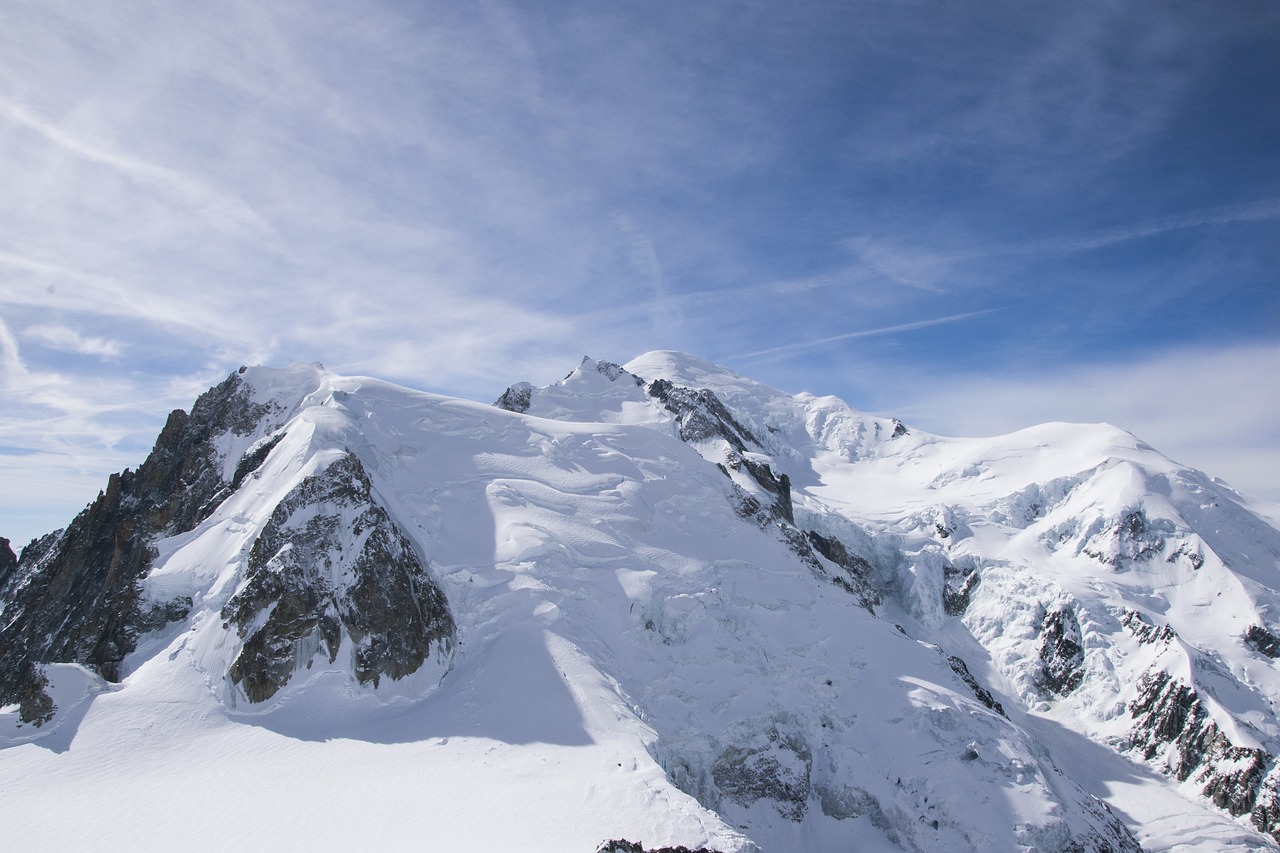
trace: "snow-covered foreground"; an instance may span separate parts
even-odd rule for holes
[[[307,368],[246,370],[211,410],[253,413],[210,432],[218,498],[181,530],[170,507],[140,585],[143,602],[172,614],[144,626],[111,684],[74,662],[44,667],[56,713],[37,729],[14,704],[0,713],[0,820],[8,843],[51,849],[343,849],[379,842],[398,849],[587,851],[611,837],[731,851],[959,850],[1271,849],[1259,822],[1280,737],[1274,706],[1280,686],[1272,659],[1242,638],[1276,614],[1280,535],[1231,492],[1112,428],[1051,425],[996,439],[943,439],[855,412],[835,399],[783,394],[686,355],[653,352],[621,368],[591,361],[545,390],[513,385],[501,409]],[[4,619],[13,637],[55,560],[49,542],[4,583]]]

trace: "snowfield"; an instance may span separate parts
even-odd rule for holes
[[[0,710],[0,826],[11,849],[196,850],[356,849],[593,851],[608,838],[736,851],[1182,851],[1274,849],[1279,678],[1266,638],[1280,632],[1280,532],[1238,494],[1109,425],[1050,424],[995,438],[949,439],[857,412],[835,398],[779,392],[689,355],[656,351],[622,366],[588,360],[552,387],[513,386],[496,407],[330,373],[317,365],[244,369],[226,390],[252,418],[209,439],[219,492],[188,528],[158,535],[137,590],[144,607],[169,614],[138,629],[114,683],[83,660],[39,658],[55,712],[37,726],[16,702]],[[5,636],[38,646],[26,624],[57,549],[46,542],[0,584]]]

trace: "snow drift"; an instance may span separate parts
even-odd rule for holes
[[[51,848],[99,846],[122,805],[151,814],[128,829],[131,846],[221,849],[231,842],[207,828],[213,811],[239,826],[237,846],[423,844],[449,849],[594,850],[608,839],[719,850],[1104,851],[1269,848],[1280,829],[1280,730],[1276,719],[1280,534],[1233,491],[1111,427],[1056,424],[990,439],[948,439],[854,411],[837,399],[779,392],[692,356],[658,351],[621,366],[589,359],[552,387],[516,383],[491,407],[310,367],[242,369],[170,419],[145,464],[121,474],[67,527],[0,561],[0,813],[10,837]]]

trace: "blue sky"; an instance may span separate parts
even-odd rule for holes
[[[64,523],[120,468],[140,463],[166,415],[241,364],[307,361],[475,399],[493,399],[512,381],[554,382],[585,354],[620,362],[657,347],[688,350],[786,390],[838,394],[852,405],[946,434],[996,434],[1046,420],[1110,421],[1249,492],[1280,501],[1280,6],[1273,2],[791,2],[250,2],[86,4],[0,3],[0,478],[0,534],[21,542]]]

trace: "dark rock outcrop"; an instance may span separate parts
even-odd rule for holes
[[[767,463],[746,457],[736,451],[730,451],[721,470],[727,474],[729,470],[738,471],[745,469],[755,482],[773,499],[767,508],[768,512],[776,519],[794,525],[795,521],[790,479],[786,473],[779,474]]]
[[[944,567],[943,607],[946,614],[953,616],[960,616],[968,609],[972,595],[980,580],[980,576],[976,569],[971,567],[961,568],[949,565]]]
[[[521,382],[507,388],[493,405],[504,410],[522,414],[528,412],[532,402],[532,386],[526,382]]]
[[[638,842],[634,842],[624,839],[617,839],[603,842],[597,849],[596,853],[720,853],[720,852],[707,847],[690,848],[684,845],[666,846],[655,848],[647,848]]]
[[[812,769],[812,754],[807,745],[797,737],[771,729],[762,743],[730,746],[723,751],[712,766],[712,778],[722,797],[746,808],[761,800],[767,800],[784,817],[794,821],[802,820],[807,810]]]
[[[135,648],[139,634],[154,629],[157,610],[142,601],[140,583],[152,565],[154,539],[191,530],[231,492],[223,478],[215,440],[228,433],[249,435],[274,408],[269,404],[256,403],[239,374],[234,374],[198,398],[190,413],[173,410],[146,461],[136,471],[126,470],[110,477],[106,489],[59,534],[48,535],[27,547],[3,592],[5,608],[0,631],[0,704],[22,703],[21,720],[37,723],[53,714],[35,697],[45,691],[39,665],[52,662],[79,662],[110,681],[119,681],[121,660]],[[158,613],[166,617],[186,615],[182,607],[163,605]]]
[[[0,536],[0,590],[5,589],[18,568],[18,558],[10,546],[10,540]]]
[[[833,575],[832,581],[859,599],[859,603],[870,612],[874,612],[874,607],[881,603],[881,597],[872,584],[871,579],[873,567],[866,559],[850,552],[842,542],[835,538],[825,536],[815,531],[808,531],[806,535],[809,544],[821,555],[844,570],[847,576]]]
[[[1007,716],[1002,706],[986,688],[982,686],[970,672],[965,661],[957,656],[949,655],[946,660],[953,671],[969,688],[980,702],[990,709],[1002,716]]]
[[[1144,645],[1167,644],[1174,640],[1177,635],[1168,624],[1157,626],[1147,622],[1136,610],[1126,610],[1121,618],[1122,625],[1133,634],[1136,639]]]
[[[250,550],[244,587],[223,607],[223,618],[234,625],[245,642],[228,675],[252,703],[267,700],[288,683],[299,666],[309,666],[313,650],[320,651],[333,663],[345,637],[354,644],[354,674],[359,683],[377,686],[383,676],[396,680],[415,672],[435,648],[448,655],[454,640],[454,622],[442,590],[430,576],[409,540],[374,498],[368,474],[356,456],[349,453],[303,481],[281,501]]]
[[[1251,648],[1269,658],[1280,658],[1280,639],[1263,626],[1253,625],[1247,630],[1243,641]]]
[[[1075,610],[1069,606],[1062,606],[1047,612],[1041,624],[1040,663],[1038,680],[1041,689],[1053,695],[1062,696],[1069,694],[1079,686],[1084,677],[1084,655],[1082,634]]]
[[[1280,841],[1280,765],[1277,765],[1265,776],[1258,789],[1250,819],[1254,826],[1261,831],[1269,834]]]
[[[691,389],[678,386],[665,379],[656,379],[645,388],[648,394],[676,416],[677,429],[682,440],[694,443],[717,437],[722,438],[740,453],[746,452],[748,443],[759,446],[759,442],[752,433],[738,422],[714,393],[706,389]]]
[[[1172,531],[1167,521],[1151,522],[1141,507],[1127,510],[1099,532],[1091,536],[1082,544],[1080,552],[1116,569],[1121,569],[1126,561],[1141,561],[1149,559],[1165,547],[1164,533]]]
[[[1128,746],[1148,760],[1161,756],[1163,769],[1181,782],[1193,777],[1203,784],[1202,793],[1234,817],[1253,811],[1265,775],[1272,758],[1265,750],[1234,745],[1212,718],[1205,704],[1194,689],[1160,668],[1146,673],[1138,684],[1138,695],[1127,707],[1134,721]],[[1273,822],[1267,832],[1275,831]]]

